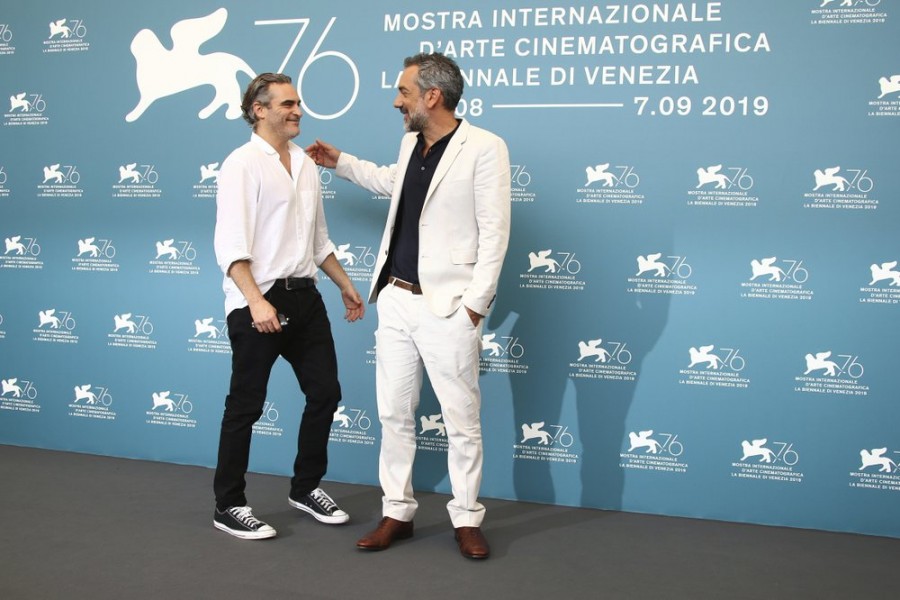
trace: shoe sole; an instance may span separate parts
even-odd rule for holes
[[[240,539],[266,539],[274,537],[277,535],[277,531],[273,529],[271,531],[253,532],[246,532],[232,529],[214,520],[213,523],[215,528]]]
[[[342,524],[348,522],[351,518],[346,514],[342,516],[332,516],[322,515],[314,511],[302,503],[295,501],[289,497],[288,500],[290,506],[305,512],[311,515],[318,521],[325,524]]]

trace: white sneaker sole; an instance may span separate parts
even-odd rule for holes
[[[302,503],[295,501],[289,497],[288,499],[290,506],[305,512],[313,516],[318,521],[327,524],[342,524],[348,522],[350,518],[348,514],[340,510],[341,514],[332,516],[322,515],[314,511]]]
[[[274,537],[277,535],[277,531],[273,528],[269,527],[263,530],[253,532],[241,531],[232,529],[214,520],[213,522],[214,527],[235,537],[242,539],[265,539]]]

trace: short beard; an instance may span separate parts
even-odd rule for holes
[[[407,131],[412,132],[423,132],[428,122],[428,117],[426,113],[417,111],[409,114],[409,119],[406,124]]]

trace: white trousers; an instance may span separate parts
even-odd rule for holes
[[[453,527],[480,526],[486,509],[477,501],[482,475],[483,452],[480,413],[479,366],[481,325],[473,326],[465,308],[461,307],[449,317],[437,317],[429,309],[423,297],[388,284],[380,291],[377,302],[378,324],[376,335],[376,383],[377,403],[382,430],[379,469],[380,482],[383,490],[383,515],[402,521],[412,520],[418,506],[413,494],[412,477],[417,431],[416,416],[425,367],[440,405],[448,441],[448,469],[453,498],[447,505]]]

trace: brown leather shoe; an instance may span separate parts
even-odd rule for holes
[[[467,558],[474,559],[487,559],[490,553],[488,542],[479,527],[460,527],[455,529],[455,537],[462,555]]]
[[[403,539],[409,538],[413,536],[413,521],[401,521],[388,517],[384,517],[376,528],[357,541],[356,547],[363,550],[378,551],[387,549],[393,541]]]

